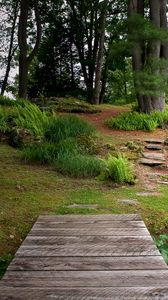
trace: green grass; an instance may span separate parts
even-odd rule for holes
[[[85,121],[75,116],[67,115],[69,116],[62,116],[55,118],[56,117],[51,118],[51,119],[45,130],[45,136],[48,141],[52,142],[57,143],[62,140],[66,139],[70,137],[76,137],[84,134],[89,136],[93,136],[96,132],[92,125],[91,125]]]
[[[135,112],[127,112],[123,113],[118,116],[117,117],[108,119],[106,122],[109,128],[124,130],[139,130],[152,131],[156,129],[157,128],[162,128],[167,124],[168,120],[168,110],[164,111],[166,112],[154,112],[150,114],[147,114]]]
[[[94,177],[100,174],[101,168],[101,160],[93,156],[77,154],[75,155],[69,152],[60,152],[58,155],[57,159],[55,162],[55,169],[65,175],[69,175],[70,176],[79,178],[90,177]]]

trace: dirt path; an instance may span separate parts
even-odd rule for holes
[[[109,128],[104,124],[105,120],[106,120],[111,117],[114,117],[123,112],[129,111],[129,109],[127,108],[119,107],[116,107],[112,108],[107,108],[102,110],[102,112],[95,114],[80,114],[80,116],[86,120],[94,125],[97,129],[99,131],[104,135],[110,138],[111,136],[112,140],[116,141],[120,143],[131,140],[140,140],[142,141],[147,138],[153,139],[157,138],[161,139],[165,139],[168,135],[168,130],[164,130],[158,129],[153,132],[139,131],[132,131],[114,130]]]

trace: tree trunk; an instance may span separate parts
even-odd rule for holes
[[[5,92],[8,81],[8,79],[10,71],[11,65],[11,61],[15,52],[17,48],[16,46],[13,50],[13,45],[14,37],[16,22],[18,14],[18,4],[19,4],[17,0],[16,3],[16,4],[14,8],[14,12],[12,28],[11,33],[9,49],[8,55],[7,62],[6,70],[3,82],[2,81],[1,95],[4,95],[4,91]]]
[[[21,0],[20,9],[19,25],[18,32],[18,40],[20,53],[19,56],[19,97],[24,98],[28,97],[27,96],[27,87],[28,73],[28,69],[39,48],[41,37],[41,25],[38,7],[38,0],[34,0],[34,9],[36,22],[37,30],[37,34],[35,46],[29,56],[27,56],[27,47],[28,49],[27,42],[27,31],[28,17],[29,7],[30,3],[29,0]]]
[[[100,32],[99,45],[97,58],[97,62],[95,76],[95,86],[93,98],[92,103],[97,104],[101,103],[100,102],[100,99],[101,85],[102,71],[104,55],[104,44],[105,36],[106,20],[106,16],[107,10],[108,0],[104,0],[103,4],[102,11],[100,18],[101,29]]]
[[[161,23],[160,8],[161,10],[160,3],[163,1],[157,0],[151,0],[149,1],[150,7],[150,15],[151,21],[156,27],[160,28]],[[149,55],[151,59],[155,61],[160,59],[161,47],[161,43],[159,39],[151,42]],[[165,99],[163,94],[162,94],[158,96],[151,96],[152,107],[152,111],[154,110],[163,111],[165,108]],[[158,75],[160,71],[160,70],[159,66],[155,66],[157,64],[154,64],[154,68],[153,66],[152,70],[155,75]]]

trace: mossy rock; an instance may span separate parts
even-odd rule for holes
[[[14,146],[12,147],[20,148],[24,146],[25,145],[30,145],[33,141],[33,136],[30,132],[30,131],[24,128],[14,127],[10,130],[9,137],[9,145]]]

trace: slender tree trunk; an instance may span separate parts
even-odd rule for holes
[[[11,66],[11,61],[15,52],[17,48],[16,46],[13,50],[13,45],[15,30],[16,22],[18,14],[18,4],[19,4],[17,0],[14,8],[14,11],[13,22],[11,31],[10,42],[8,55],[7,62],[6,70],[3,82],[2,81],[1,95],[3,95],[6,89],[7,84]]]
[[[20,53],[19,56],[19,97],[24,98],[28,97],[27,96],[27,87],[28,73],[28,69],[39,48],[41,37],[41,25],[38,7],[38,0],[34,0],[34,9],[36,22],[37,30],[36,42],[34,47],[32,51],[28,57],[27,54],[28,47],[27,42],[27,32],[28,16],[30,1],[28,0],[21,0],[20,7],[19,27],[18,30],[18,40]]]
[[[104,0],[103,4],[102,11],[100,18],[101,26],[100,34],[99,45],[98,51],[96,68],[95,77],[95,86],[93,98],[92,102],[95,104],[99,104],[100,102],[101,84],[102,73],[104,54],[104,46],[105,34],[106,20],[106,16],[107,10],[108,0]]]

